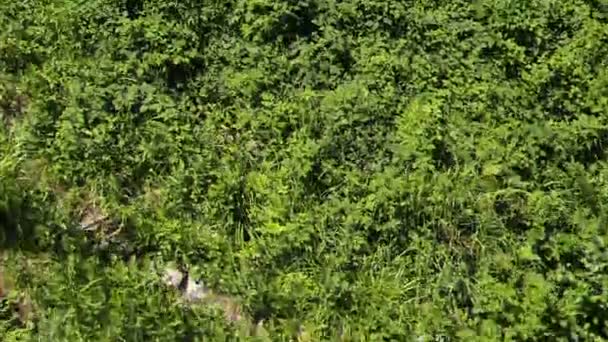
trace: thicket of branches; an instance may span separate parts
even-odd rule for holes
[[[33,324],[18,325],[4,303],[0,331],[3,340],[27,339],[65,341],[225,340],[238,334],[215,310],[174,306],[174,297],[157,284],[149,264],[174,261],[185,265],[219,291],[240,297],[250,315],[265,319],[272,340],[287,340],[301,321],[313,340],[397,340],[532,341],[608,340],[608,262],[607,237],[608,173],[605,147],[608,142],[608,3],[603,0],[429,0],[407,1],[365,0],[269,0],[223,1],[167,0],[1,1],[0,6],[0,211],[6,274],[13,277],[16,289],[31,296],[37,310]],[[104,233],[88,234],[78,227],[84,211],[95,206],[121,226],[121,244]]]

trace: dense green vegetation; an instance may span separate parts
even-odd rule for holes
[[[289,340],[301,322],[312,340],[537,341],[608,341],[608,163],[608,3],[604,0],[412,0],[258,0],[236,1],[153,0],[1,0],[0,9],[0,215],[6,277],[12,277],[17,290],[32,297],[36,318],[25,326],[15,321],[6,298],[0,310],[1,340],[86,341],[237,340],[237,330],[210,308],[177,306],[175,295],[159,285],[151,264],[181,262],[219,291],[241,298],[249,314],[264,321],[271,340]],[[112,232],[86,232],[79,228],[82,212],[92,207],[105,212],[121,227],[119,238]]]

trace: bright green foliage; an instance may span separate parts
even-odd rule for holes
[[[477,0],[473,1],[281,0],[214,1],[175,0],[0,1],[0,214],[4,243],[19,288],[32,294],[38,309],[37,321],[27,329],[0,323],[2,340],[99,341],[237,340],[237,330],[222,321],[221,314],[203,308],[185,309],[156,282],[149,263],[176,261],[185,263],[217,290],[241,297],[249,314],[265,320],[271,340],[288,340],[302,321],[312,340],[378,340],[551,341],[608,340],[608,163],[608,3],[604,0]],[[84,197],[93,199],[128,229],[130,252],[94,252],[92,239],[78,231],[77,213]]]

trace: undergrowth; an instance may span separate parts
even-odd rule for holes
[[[269,340],[288,340],[302,324],[310,341],[460,341],[599,341],[608,339],[608,262],[607,237],[608,173],[605,148],[608,140],[608,4],[604,1],[533,0],[421,1],[332,0],[180,1],[155,0],[0,1],[0,211],[4,272],[17,292],[32,297],[34,319],[20,324],[3,301],[0,313],[1,340],[72,341],[151,341],[246,340],[219,313],[203,306],[177,306],[175,294],[161,287],[151,265],[174,262],[184,265],[218,291],[239,297],[250,316],[264,320]],[[92,206],[107,214],[120,230],[89,233],[79,228],[83,212]]]

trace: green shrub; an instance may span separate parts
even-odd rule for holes
[[[251,316],[264,320],[271,340],[288,340],[302,322],[311,340],[565,340],[608,340],[607,235],[608,176],[605,147],[608,142],[608,5],[603,1],[533,0],[422,1],[326,0],[290,1],[39,1],[0,1],[0,152],[0,212],[3,250],[7,252],[17,290],[31,294],[37,307],[35,324],[24,327],[3,322],[0,327],[3,340],[239,340],[237,330],[210,309],[178,307],[175,296],[158,285],[149,263],[176,262],[184,264],[218,291],[240,297]],[[90,201],[105,210],[122,230],[124,242],[101,247],[97,237],[79,230],[79,214]]]

